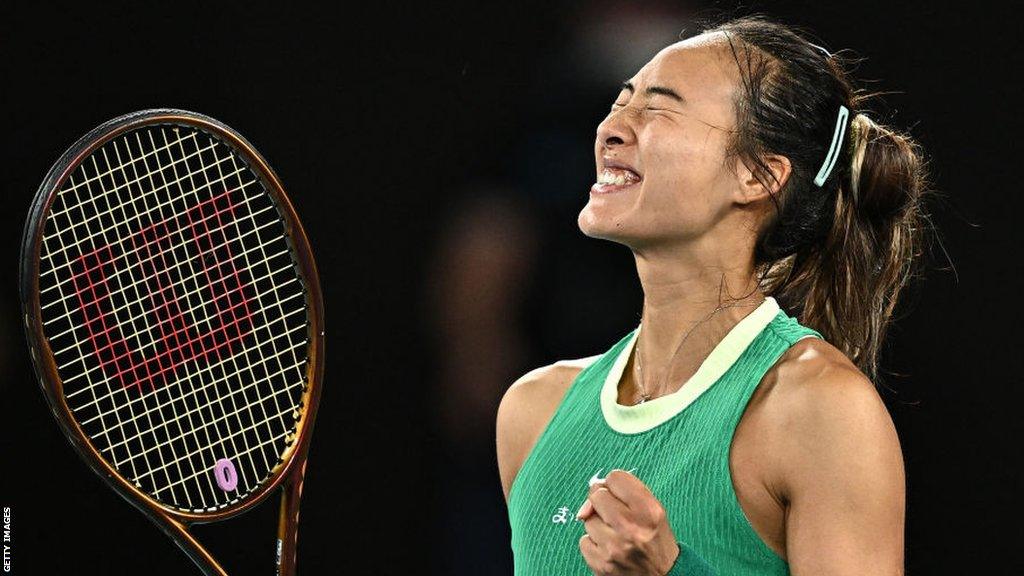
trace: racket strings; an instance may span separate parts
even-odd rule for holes
[[[231,267],[227,277],[233,276],[234,284],[229,288],[211,242],[209,252],[201,245],[204,234],[209,239],[210,229],[198,233],[191,214],[192,210],[184,212],[199,250],[198,257],[213,256],[215,261],[213,279],[208,266],[200,267],[207,283],[223,290],[212,299],[216,313],[207,315],[208,334],[200,336],[184,318],[170,275],[177,266],[170,267],[165,256],[174,247],[170,245],[171,227],[166,220],[150,226],[131,236],[132,252],[145,270],[152,270],[152,274],[134,283],[132,287],[138,295],[144,292],[148,297],[151,311],[156,321],[150,322],[146,334],[157,332],[160,340],[154,339],[130,352],[125,341],[110,335],[119,325],[106,322],[106,314],[98,310],[101,302],[109,298],[107,291],[108,279],[104,269],[111,266],[113,247],[109,245],[79,257],[76,261],[81,269],[72,276],[76,296],[81,309],[96,308],[99,331],[94,330],[95,322],[87,322],[95,353],[101,357],[101,367],[105,369],[115,363],[116,377],[122,385],[157,387],[171,368],[202,355],[205,361],[211,353],[216,356],[247,332],[246,324],[251,316],[243,284],[239,281],[237,269]],[[156,347],[159,342],[163,351],[146,359],[138,359],[149,347]],[[201,212],[203,205],[228,197],[230,193],[226,192],[196,206]],[[143,380],[134,379],[141,366],[147,374]],[[141,247],[135,239],[141,235]],[[226,260],[231,263],[230,249]],[[226,248],[230,245],[225,241],[221,248]],[[96,340],[106,341],[101,347]],[[220,211],[213,214],[220,219]],[[190,279],[197,280],[195,272]]]
[[[175,282],[170,283],[168,288],[177,290],[181,290],[186,282],[196,280],[195,272],[192,276],[186,276]],[[174,269],[191,263],[199,256],[192,256],[175,265]],[[264,243],[243,250],[243,254],[251,253],[265,247]],[[199,288],[193,288],[192,290],[183,292],[184,297],[193,296],[199,291]],[[127,323],[140,319],[145,313],[140,311],[136,316],[132,316],[127,319]],[[44,326],[51,324],[64,318],[63,316],[58,316],[52,318],[45,323]],[[140,282],[147,282],[155,278],[156,274],[144,276],[140,279]],[[113,309],[114,313],[122,312],[127,307],[126,303],[117,308]],[[70,330],[70,327],[67,331],[53,335],[54,338],[65,335]],[[277,222],[271,222],[261,225],[264,227],[277,224]],[[257,232],[255,230],[244,233],[242,237]],[[59,297],[52,303],[57,304],[62,304]],[[119,271],[112,275],[116,277],[123,273]],[[262,211],[273,209],[272,206],[261,210]]]
[[[82,161],[57,194],[43,230],[40,263],[40,304],[44,328],[64,385],[65,399],[76,420],[104,458],[124,477],[155,498],[172,507],[197,512],[218,510],[237,502],[258,489],[281,463],[302,413],[309,334],[304,288],[281,216],[259,178],[229,145],[191,127],[154,126],[133,130],[105,144]]]
[[[105,236],[119,226],[125,226],[124,222],[114,221],[114,223],[94,230],[89,228],[90,223],[105,218],[116,218],[113,207],[104,212],[97,211],[92,215],[79,220],[70,209],[60,212],[54,212],[49,216],[56,223],[63,217],[67,224],[59,231],[66,235],[69,231],[76,240],[63,248],[69,250],[77,248],[80,244],[92,241],[98,237]],[[181,186],[183,180],[195,175],[193,171],[168,181],[166,179],[161,185],[150,189],[134,200],[144,201],[161,193],[173,186]],[[139,219],[150,219],[156,213],[172,209],[172,198],[148,207],[135,216]],[[126,187],[127,183],[103,191],[91,199],[94,204],[99,201],[106,201],[108,195],[119,195],[118,191],[123,189],[125,193],[131,193]],[[74,184],[74,175],[69,180],[73,185],[62,191],[62,195],[70,193],[77,196],[79,184]],[[41,274],[56,274],[61,272],[61,268],[73,266],[71,261],[47,270]],[[61,288],[63,283],[70,282],[70,277],[62,282],[56,283],[41,289],[42,294]],[[222,176],[221,182],[244,171],[244,167]],[[57,234],[43,236],[44,242],[56,239]],[[162,168],[176,170],[176,166],[172,163]],[[48,254],[41,254],[41,259],[48,259],[55,256]],[[230,161],[229,157],[217,161],[216,163]],[[84,237],[80,240],[76,239],[78,233],[82,233]],[[130,236],[122,236],[122,241],[128,241]],[[251,181],[241,185],[245,187],[255,182]],[[86,185],[84,193],[89,191],[90,185]],[[137,185],[139,179],[131,182]],[[81,206],[71,206],[80,210]],[[53,306],[53,301],[45,306]],[[95,156],[91,160],[96,163]]]

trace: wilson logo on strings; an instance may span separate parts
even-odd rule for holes
[[[125,388],[133,387],[141,393],[164,386],[182,364],[201,358],[205,363],[232,354],[232,344],[252,330],[250,298],[246,293],[247,284],[240,277],[225,229],[234,224],[234,205],[228,190],[174,216],[148,226],[129,236],[128,240],[100,247],[77,258],[72,264],[74,289],[94,353],[104,373]],[[131,323],[135,335],[130,343],[122,334],[118,321]]]

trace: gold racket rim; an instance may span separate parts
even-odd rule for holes
[[[66,151],[51,168],[35,197],[23,241],[29,252],[23,253],[22,286],[23,316],[32,358],[41,387],[55,417],[75,449],[93,470],[121,495],[148,514],[159,513],[186,523],[212,522],[238,515],[260,504],[306,460],[320,397],[323,373],[324,353],[323,301],[318,272],[307,235],[279,178],[263,157],[245,138],[223,123],[203,114],[177,109],[154,109],[129,113],[102,124],[81,138]],[[302,278],[308,313],[308,361],[306,367],[306,382],[300,401],[300,414],[295,427],[296,438],[280,456],[281,462],[271,470],[269,478],[240,500],[212,511],[185,510],[162,503],[128,481],[104,458],[81,428],[67,404],[54,356],[43,331],[40,300],[39,269],[42,236],[48,214],[57,193],[83,160],[105,144],[130,131],[152,125],[179,125],[196,128],[213,135],[230,145],[259,177],[278,208]]]

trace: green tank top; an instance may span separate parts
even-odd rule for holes
[[[729,451],[734,431],[754,390],[768,370],[793,343],[806,336],[823,337],[786,314],[770,296],[729,331],[680,390],[632,407],[617,404],[618,385],[639,332],[639,326],[579,372],[512,482],[508,503],[515,576],[591,575],[577,544],[586,529],[574,516],[586,498],[591,478],[604,478],[614,467],[629,471],[646,484],[663,505],[676,538],[722,575],[789,575],[789,564],[764,543],[750,524],[736,497],[729,468]]]

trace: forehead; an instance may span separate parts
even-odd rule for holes
[[[688,102],[703,105],[731,105],[739,79],[737,66],[725,36],[719,33],[696,36],[667,46],[658,53],[634,75],[631,81],[638,91],[649,85],[656,85],[669,87],[684,95]]]

